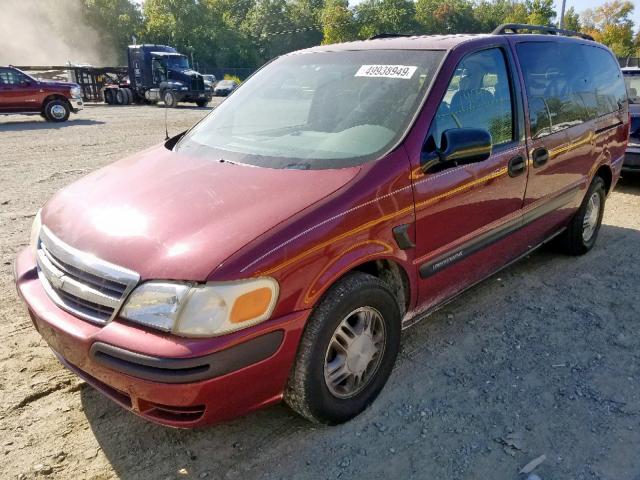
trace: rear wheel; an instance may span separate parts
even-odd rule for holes
[[[116,89],[114,94],[115,104],[119,105],[123,105],[125,104],[128,97],[127,96],[123,89],[117,88],[119,89]]]
[[[125,95],[125,104],[129,105],[133,103],[133,93],[130,88],[126,88],[122,89]]]
[[[592,182],[580,207],[571,221],[567,229],[559,239],[560,244],[565,252],[571,255],[582,255],[588,252],[595,244],[601,225],[606,198],[605,185],[602,177],[596,176]]]
[[[104,98],[106,103],[110,105],[113,105],[115,100],[114,97],[114,92],[112,88],[108,88],[110,89],[105,89],[104,94]]]
[[[63,100],[51,100],[45,105],[44,112],[45,117],[48,121],[55,122],[61,122],[66,121],[69,117],[71,111],[70,106],[68,102]]]
[[[329,424],[342,423],[358,415],[372,403],[384,386],[391,372],[399,349],[401,332],[401,321],[399,309],[394,295],[386,284],[376,277],[359,272],[348,275],[332,287],[311,315],[300,343],[298,355],[285,392],[285,400],[291,408],[311,421]]]

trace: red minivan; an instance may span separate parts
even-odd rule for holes
[[[179,428],[210,424],[284,400],[296,411],[312,421],[334,424],[353,418],[373,401],[386,382],[399,349],[401,330],[438,308],[444,302],[553,238],[572,256],[587,253],[596,242],[606,197],[619,178],[629,130],[627,95],[618,63],[607,47],[571,33],[539,26],[550,35],[519,33],[519,26],[507,25],[488,35],[401,36],[312,48],[282,56],[265,66],[200,123],[169,141],[94,172],[57,193],[36,216],[30,245],[15,262],[16,283],[37,329],[64,365],[122,406],[149,420]]]

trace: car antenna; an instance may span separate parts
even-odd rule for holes
[[[169,140],[168,130],[168,126],[167,111],[168,110],[166,100],[165,103],[165,109],[164,107],[165,113],[165,141]]]

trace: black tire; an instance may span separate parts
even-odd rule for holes
[[[109,88],[104,90],[104,99],[107,104],[112,105],[113,105],[115,100],[114,97],[114,93],[112,88]]]
[[[371,275],[355,271],[337,282],[326,294],[314,310],[308,321],[300,343],[295,363],[289,378],[285,392],[284,399],[292,409],[304,417],[314,422],[328,424],[337,424],[350,420],[368,407],[376,398],[384,386],[393,368],[400,344],[401,332],[401,317],[395,296],[386,283]],[[325,362],[328,362],[329,346],[336,331],[353,312],[363,308],[375,309],[379,314],[384,325],[385,337],[378,359],[369,361],[377,362],[370,378],[362,383],[362,389],[348,398],[341,398],[332,393],[325,379]]]
[[[165,104],[165,107],[172,108],[177,106],[177,98],[174,92],[170,90],[165,90],[162,95],[162,99]]]
[[[123,88],[125,89],[121,89],[124,91],[126,98],[125,104],[127,105],[131,105],[133,102],[133,92],[128,88]]]
[[[67,121],[69,117],[71,112],[71,108],[69,104],[66,100],[51,100],[44,106],[44,114],[46,119],[51,122],[62,122]]]
[[[117,88],[119,89],[115,89],[114,96],[115,104],[120,105],[124,105],[128,97],[127,96],[123,89]]]
[[[596,242],[601,225],[605,205],[606,195],[604,180],[600,176],[596,176],[593,180],[588,190],[580,207],[570,222],[568,227],[558,239],[558,243],[561,249],[567,254],[576,256],[585,254],[591,250]],[[587,239],[584,233],[585,219],[590,208],[590,204],[591,200],[594,195],[599,198],[599,204],[597,208],[597,219],[593,230]]]
[[[196,103],[198,107],[205,107],[208,105],[209,101],[208,99],[205,99],[201,100],[197,100]]]

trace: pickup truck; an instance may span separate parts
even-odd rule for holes
[[[0,115],[11,114],[39,114],[48,121],[55,122],[62,122],[68,119],[71,112],[76,113],[83,109],[80,86],[74,83],[66,82],[37,80],[16,68],[11,66],[0,66]]]

